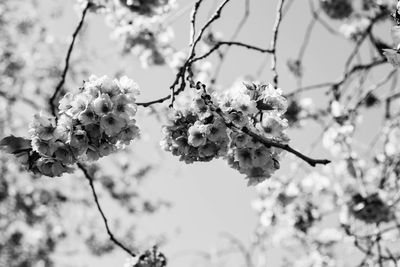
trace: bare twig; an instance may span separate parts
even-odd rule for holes
[[[134,257],[137,255],[134,253],[128,248],[115,238],[115,237],[110,228],[108,224],[108,221],[102,209],[94,186],[93,179],[93,178],[83,164],[79,163],[78,162],[78,167],[81,169],[85,176],[85,177],[89,182],[96,205],[101,215],[110,239],[113,243],[122,249],[130,255],[130,256]]]
[[[312,14],[315,19],[330,33],[334,35],[337,35],[338,33],[335,29],[331,27],[328,23],[321,18],[319,14],[319,9],[318,12],[315,8],[312,0],[310,0],[309,3]]]
[[[188,60],[189,62],[195,55],[195,48],[198,43],[201,39],[204,33],[209,26],[215,21],[220,18],[221,14],[222,11],[226,4],[232,0],[224,0],[221,4],[217,9],[213,16],[212,16],[200,30],[198,35],[197,36],[194,40],[190,54]]]
[[[194,6],[191,16],[190,25],[191,23],[190,40],[190,46],[192,47],[194,44],[195,37],[196,31],[195,22],[196,24],[196,17],[201,4],[203,0],[197,0]]]
[[[237,37],[243,28],[250,15],[250,0],[246,0],[245,3],[244,15],[243,16],[232,36],[230,40],[231,41],[235,41]],[[215,83],[221,71],[223,63],[224,63],[226,57],[229,52],[229,45],[225,50],[220,53],[220,59],[219,63],[216,68],[213,76],[211,80],[214,84]]]
[[[244,258],[244,259],[246,263],[245,267],[253,267],[254,265],[252,260],[252,256],[250,252],[242,242],[238,239],[229,233],[228,232],[224,232],[220,235],[225,238],[234,245],[236,246]]]
[[[273,73],[273,83],[274,87],[278,87],[278,79],[277,66],[276,45],[278,36],[279,28],[281,23],[282,17],[282,10],[285,0],[280,0],[277,7],[277,12],[275,21],[273,29],[272,38],[270,48],[271,52],[272,50],[271,65],[271,69]]]
[[[69,46],[65,60],[65,64],[64,69],[62,73],[61,79],[57,85],[53,93],[53,94],[49,100],[49,106],[50,104],[52,114],[56,117],[57,115],[57,105],[56,100],[59,93],[65,82],[66,77],[69,67],[70,58],[73,50],[76,39],[84,23],[85,18],[88,11],[91,6],[93,5],[91,1],[88,1],[86,7],[83,9],[80,21],[73,34],[71,42]]]
[[[317,84],[301,87],[296,89],[291,92],[284,95],[287,99],[288,98],[300,93],[312,90],[317,89],[334,86],[336,84],[333,82],[327,82],[325,83]]]
[[[212,47],[209,51],[202,55],[198,57],[194,58],[190,61],[190,65],[191,64],[197,61],[202,60],[206,58],[210,55],[215,51],[217,50],[222,46],[237,46],[246,48],[250,50],[252,50],[263,53],[272,53],[272,50],[268,49],[265,49],[254,46],[239,42],[229,41],[221,41],[217,43],[216,43],[214,47]]]

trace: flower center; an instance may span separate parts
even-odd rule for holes
[[[104,104],[101,109],[101,110],[103,113],[107,113],[109,111],[109,107],[108,106]]]
[[[107,119],[108,124],[112,125],[116,123],[115,122],[114,118],[110,117]]]

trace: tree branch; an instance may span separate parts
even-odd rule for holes
[[[274,147],[282,149],[288,152],[293,154],[306,162],[313,167],[314,167],[318,164],[320,164],[325,165],[330,163],[332,161],[325,159],[313,159],[292,148],[292,147],[287,144],[283,144],[264,137],[260,135],[253,132],[247,128],[243,126],[240,130],[258,141],[268,147]]]
[[[192,59],[189,63],[192,64],[196,62],[197,61],[202,60],[206,58],[210,55],[215,51],[219,49],[220,47],[224,45],[229,46],[237,46],[247,48],[247,49],[257,51],[263,53],[273,53],[273,51],[269,49],[265,49],[254,46],[239,42],[231,41],[219,41],[221,42],[217,42],[215,46],[210,49],[209,51],[202,55],[198,57]]]
[[[137,255],[134,253],[128,248],[115,238],[115,237],[110,229],[109,224],[108,226],[108,221],[103,211],[99,202],[98,198],[93,182],[93,178],[90,174],[89,172],[82,163],[77,163],[78,166],[82,171],[89,182],[95,203],[101,215],[110,239],[113,243],[122,249],[130,255],[130,256],[134,257]]]
[[[276,50],[276,46],[279,28],[281,23],[282,17],[282,11],[283,5],[285,0],[280,0],[278,4],[277,11],[277,13],[275,23],[273,29],[272,38],[270,48],[271,52],[272,50],[271,65],[271,69],[273,73],[273,84],[276,89],[278,86],[278,75],[276,67],[277,61]]]
[[[59,93],[65,82],[66,77],[69,67],[70,58],[73,50],[76,39],[84,23],[85,18],[87,13],[89,9],[93,4],[91,1],[88,1],[86,7],[83,9],[80,21],[74,32],[72,36],[72,40],[69,46],[65,60],[65,65],[64,69],[62,73],[61,79],[57,85],[53,94],[49,100],[49,104],[51,108],[52,115],[56,117],[57,117],[57,105],[56,100]]]

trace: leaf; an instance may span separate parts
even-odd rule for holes
[[[26,151],[31,150],[31,140],[20,137],[16,137],[12,135],[4,138],[0,141],[0,149],[1,149],[8,153],[16,155],[21,153],[22,152]]]

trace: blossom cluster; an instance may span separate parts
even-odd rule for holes
[[[110,4],[106,5],[106,20],[108,25],[113,29],[112,33],[112,37],[116,39],[122,40],[124,52],[133,54],[139,58],[142,66],[145,67],[156,65],[164,65],[174,52],[170,44],[173,37],[173,32],[171,28],[166,25],[165,20],[166,16],[175,6],[175,1],[171,0],[153,0],[149,1],[137,0],[115,0]]]
[[[246,83],[242,86],[235,86],[230,90],[221,96],[219,104],[222,110],[227,116],[230,122],[238,128],[246,127],[266,138],[272,140],[282,143],[286,143],[289,139],[285,133],[285,130],[288,126],[288,122],[283,116],[287,108],[287,103],[280,89],[275,89],[272,85],[268,84],[267,85],[254,83],[248,84]],[[249,180],[248,184],[256,184],[263,181],[271,176],[274,171],[279,168],[279,156],[283,150],[273,147],[267,147],[261,142],[242,132],[234,131],[230,133],[230,146],[226,158],[230,166],[246,176]]]
[[[363,0],[361,5],[353,5],[354,1],[342,0],[322,0],[321,5],[322,9],[332,18],[342,19],[346,19],[344,24],[342,24],[339,30],[345,38],[355,41],[361,38],[371,26],[374,22],[388,19],[392,13],[396,10],[396,0]],[[322,4],[325,2],[331,4]]]
[[[382,246],[389,246],[398,240],[397,222],[398,210],[398,192],[397,185],[398,169],[394,168],[387,169],[388,164],[394,164],[398,166],[398,158],[393,162],[389,162],[392,156],[386,155],[380,155],[370,164],[358,159],[352,154],[353,158],[349,158],[323,168],[322,173],[314,172],[305,176],[300,174],[301,170],[295,166],[292,173],[289,177],[281,176],[275,176],[256,187],[259,195],[253,206],[259,215],[260,224],[257,230],[269,238],[265,242],[294,249],[294,246],[303,247],[310,246],[311,250],[306,250],[304,259],[295,258],[293,266],[310,266],[324,260],[332,260],[331,256],[338,246],[358,247],[359,243],[354,243],[354,237],[380,234]],[[370,240],[366,239],[361,244],[361,250]],[[333,266],[342,266],[341,262],[332,262]],[[333,223],[332,216],[337,216],[337,223]],[[346,158],[350,155],[342,153]],[[376,225],[386,225],[380,228]]]
[[[163,267],[167,266],[167,260],[163,253],[159,252],[157,247],[153,247],[152,249],[147,250],[142,254],[128,260],[124,267]]]
[[[192,163],[196,161],[208,161],[221,157],[225,159],[231,167],[246,175],[249,180],[249,185],[256,184],[270,177],[275,170],[279,168],[279,161],[282,150],[278,148],[265,146],[263,142],[244,132],[243,128],[252,131],[261,138],[285,144],[289,140],[285,131],[289,124],[283,116],[287,108],[286,99],[282,96],[281,89],[276,89],[271,85],[265,85],[256,83],[250,84],[245,83],[235,85],[229,90],[221,94],[215,93],[211,95],[200,90],[194,95],[189,108],[185,110],[178,110],[170,121],[170,125],[164,126],[164,138],[161,144],[163,148],[187,163]]]
[[[138,14],[148,16],[159,15],[167,12],[170,11],[175,4],[175,0],[119,0],[120,3],[131,11]]]
[[[365,197],[360,194],[353,195],[351,200],[348,205],[349,205],[349,210],[351,214],[356,218],[367,223],[374,223],[389,222],[392,218],[393,214],[390,207],[379,195],[375,193]]]
[[[193,100],[193,102],[188,111],[176,111],[171,120],[172,124],[164,127],[163,130],[164,136],[161,145],[166,151],[171,151],[173,155],[180,156],[180,160],[188,163],[192,163],[198,161],[206,162],[219,157],[226,155],[229,140],[226,126],[222,118],[216,114],[213,114],[199,94]]]
[[[259,228],[256,230],[269,238],[264,240],[270,245],[289,248],[291,250],[305,248],[304,257],[296,254],[296,258],[288,259],[287,265],[294,266],[342,266],[332,260],[332,252],[345,243],[344,234],[338,229],[329,224],[323,223],[324,214],[331,214],[336,205],[329,205],[332,200],[336,199],[331,197],[334,190],[335,181],[328,177],[315,172],[305,176],[299,175],[296,170],[296,175],[290,176],[275,176],[261,184],[257,185],[258,198],[253,202],[253,207],[259,215],[260,223]],[[334,265],[323,265],[329,262]]]
[[[153,18],[141,17],[130,20],[122,19],[114,20],[110,23],[118,24],[113,32],[113,36],[114,38],[123,40],[124,45],[123,50],[125,53],[129,52],[139,57],[142,66],[145,67],[157,65],[163,65],[166,63],[166,59],[172,55],[173,51],[170,45],[170,43],[173,37],[173,33],[171,29],[164,26],[161,20]]]
[[[68,93],[60,100],[59,111],[60,116],[57,121],[53,118],[47,118],[41,114],[35,115],[35,119],[30,128],[33,150],[40,155],[35,164],[40,173],[47,176],[58,176],[70,170],[69,166],[79,161],[94,161],[113,152],[129,143],[140,134],[134,118],[136,111],[135,96],[138,92],[138,86],[131,80],[126,77],[116,80],[112,80],[106,76],[101,77],[91,76],[77,94]]]
[[[347,18],[352,14],[353,10],[352,1],[350,0],[321,0],[320,3],[322,9],[327,15],[328,16],[333,19],[342,19]]]

